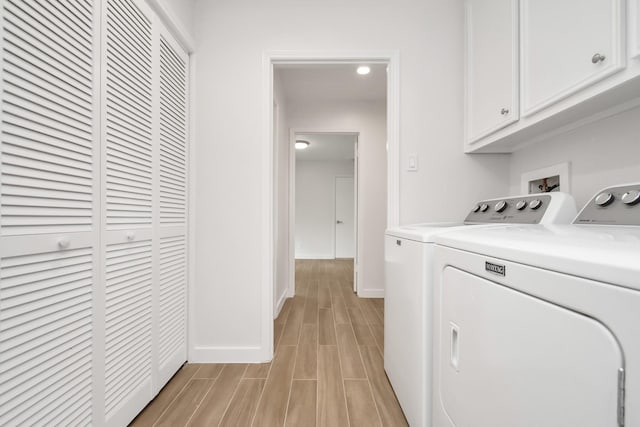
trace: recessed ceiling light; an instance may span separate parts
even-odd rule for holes
[[[360,75],[365,75],[369,74],[371,70],[369,66],[359,66],[357,69],[357,73]]]
[[[295,148],[299,150],[307,149],[310,144],[308,141],[300,140],[296,140],[295,144]]]

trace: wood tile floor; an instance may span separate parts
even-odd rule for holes
[[[407,426],[406,422],[383,368],[383,299],[360,299],[352,292],[353,262],[346,260],[297,260],[296,265],[296,296],[286,301],[274,325],[275,356],[272,362],[264,364],[186,364],[134,421],[133,426],[300,426],[353,426]]]

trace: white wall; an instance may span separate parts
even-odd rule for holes
[[[575,197],[579,209],[587,202],[594,193],[606,186],[640,181],[640,107],[588,125],[575,130],[536,144],[512,154],[510,169],[510,187],[513,194],[519,194],[522,173],[560,163],[570,161],[571,194]]]
[[[263,251],[263,205],[268,202],[263,193],[264,118],[263,55],[265,51],[326,51],[398,50],[400,54],[400,149],[403,167],[410,152],[420,155],[420,172],[401,174],[400,213],[402,222],[463,218],[471,199],[502,194],[507,190],[508,166],[505,158],[490,155],[469,157],[462,154],[462,6],[460,1],[442,0],[355,0],[347,2],[271,0],[196,1],[195,24],[196,55],[195,128],[197,181],[198,193],[195,201],[196,221],[196,264],[191,326],[190,361],[258,360],[269,358],[269,317],[260,302],[270,280],[261,274],[264,263],[270,262]],[[380,274],[362,282],[382,280]],[[373,259],[382,259],[381,255],[365,255]]]
[[[295,169],[295,258],[300,259],[333,259],[335,254],[334,222],[335,218],[335,176],[354,176],[354,160],[299,161],[297,159]]]
[[[386,211],[386,190],[387,186],[386,169],[386,102],[377,102],[303,102],[289,103],[288,124],[295,130],[317,130],[354,131],[359,132],[358,143],[359,164],[358,162],[358,244],[360,251],[358,255],[358,295],[364,297],[382,297],[384,293],[384,232],[387,224]]]

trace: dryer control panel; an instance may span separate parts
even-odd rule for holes
[[[578,215],[572,223],[577,224],[610,225],[619,225],[640,226],[640,183],[636,184],[630,184],[606,188],[599,192],[589,201]]]
[[[536,224],[541,223],[552,201],[552,196],[548,194],[538,194],[534,195],[513,197],[501,199],[495,199],[478,202],[467,216],[464,224],[506,223],[527,224]]]

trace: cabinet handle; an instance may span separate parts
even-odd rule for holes
[[[505,108],[502,108],[501,111],[501,115],[505,115],[509,114],[509,109]]]
[[[598,53],[597,53],[595,54],[594,54],[591,60],[592,63],[595,64],[602,62],[606,59],[606,56]]]

